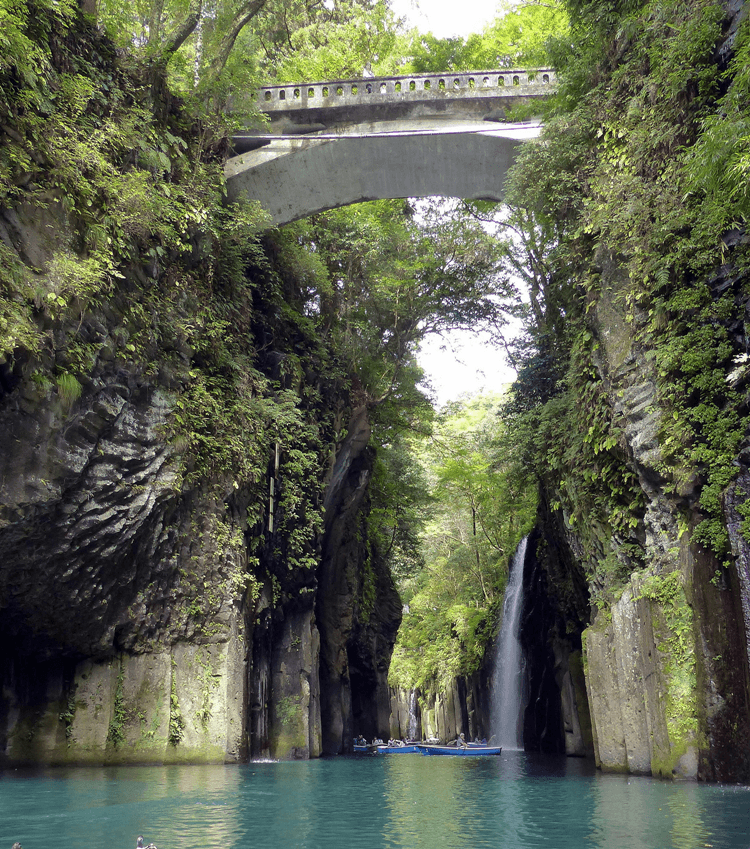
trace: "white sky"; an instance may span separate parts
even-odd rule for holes
[[[481,32],[485,25],[495,17],[498,0],[420,0],[392,0],[391,5],[397,16],[406,16],[410,24],[417,27],[423,32],[431,32],[436,36],[442,38],[457,36],[466,36],[471,33]]]
[[[458,400],[464,395],[473,395],[482,391],[497,392],[515,379],[515,373],[507,363],[502,351],[490,345],[477,334],[456,331],[450,335],[446,349],[441,349],[447,342],[439,337],[429,337],[422,345],[418,360],[432,389],[436,405],[441,408],[447,403]]]

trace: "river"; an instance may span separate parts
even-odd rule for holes
[[[407,849],[463,849],[547,847],[551,849],[748,849],[750,845],[750,788],[665,781],[597,773],[588,762],[573,759],[540,757],[512,751],[497,758],[445,758],[410,755],[346,757],[300,762],[267,762],[232,766],[124,767],[41,770],[11,770],[0,773],[0,849],[9,849],[16,839],[27,849],[133,849],[140,833],[162,849],[377,849],[392,847]]]

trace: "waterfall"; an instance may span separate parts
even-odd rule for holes
[[[502,624],[498,642],[493,688],[491,724],[496,744],[508,750],[523,749],[522,703],[523,661],[519,636],[520,617],[523,605],[523,572],[528,538],[524,538],[519,545],[512,560],[503,606]]]
[[[417,697],[416,690],[411,690],[410,696],[409,711],[408,736],[409,741],[418,739],[417,734],[418,730],[418,726],[416,712],[416,699]]]

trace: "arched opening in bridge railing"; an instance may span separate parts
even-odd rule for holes
[[[299,99],[301,95],[300,89],[299,88],[295,88],[294,91],[294,97],[295,99]]]
[[[269,101],[271,100],[272,96],[270,91],[266,91],[264,94],[264,100],[268,102]]]
[[[326,99],[329,95],[329,88],[328,86],[324,86],[322,90],[322,97]]]
[[[411,91],[415,91],[416,89],[416,83],[413,79],[409,84],[409,90]]]
[[[490,85],[490,78],[487,76],[485,76],[482,81],[483,86],[485,87],[489,87]]]
[[[381,81],[380,86],[380,92],[381,94],[385,94],[387,89],[386,87],[386,83]]]
[[[498,87],[504,87],[505,85],[505,81],[504,77],[500,76],[498,79]]]
[[[396,81],[394,88],[396,92],[401,92],[402,88],[402,85],[400,81],[398,81],[397,83]]]
[[[520,79],[517,75],[513,77],[513,85],[516,86],[520,85]]]
[[[425,80],[424,85],[424,89],[426,90],[430,90],[431,88],[431,81],[429,80]]]
[[[286,92],[283,90],[282,89],[279,93],[279,100],[285,100],[286,98]]]
[[[550,79],[548,74],[544,74],[542,78],[542,82],[546,84],[549,83]]]
[[[536,74],[530,71],[527,75],[528,82],[534,82],[535,78],[536,78]]]
[[[336,90],[336,94],[339,96],[343,96],[344,92],[343,86],[337,86]]]
[[[309,89],[308,87],[308,98],[314,98],[315,96],[315,92],[314,88],[310,87]]]
[[[444,79],[440,79],[438,82],[438,87],[441,91],[445,90],[446,86],[446,84]]]
[[[454,90],[455,90],[459,89],[460,85],[460,80],[456,77],[453,82],[453,86]]]
[[[468,85],[470,89],[474,89],[475,87],[475,81],[473,77],[470,77],[468,81]]]

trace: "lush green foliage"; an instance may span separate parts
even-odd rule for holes
[[[393,442],[378,445],[375,466],[370,486],[371,505],[367,520],[368,539],[376,557],[387,565],[396,582],[401,583],[415,576],[423,566],[421,542],[425,522],[429,514],[429,494],[425,473],[415,454],[420,439],[409,434],[393,434]]]
[[[173,92],[178,92],[192,109],[197,121],[210,124],[226,122],[225,109],[230,102],[234,119],[260,120],[251,100],[254,89],[260,79],[295,80],[330,79],[361,76],[364,66],[386,60],[395,45],[398,23],[383,0],[225,0],[209,3],[204,0],[138,0],[134,4],[125,0],[99,0],[99,15],[114,40],[147,61],[154,94],[158,97],[166,77]]]
[[[365,69],[385,74],[393,65],[398,36],[398,22],[383,0],[368,5],[351,1],[347,4],[339,3],[338,16],[333,20],[316,20],[292,33],[287,44],[282,47],[279,59],[270,70],[278,81],[331,80],[361,77]]]
[[[499,299],[512,293],[500,270],[501,248],[471,217],[453,217],[450,208],[428,204],[417,217],[408,202],[383,201],[321,214],[308,221],[284,229],[278,238],[281,254],[295,276],[303,309],[325,337],[331,336],[338,354],[357,378],[357,389],[366,403],[378,407],[392,402],[405,411],[420,399],[412,391],[421,376],[415,370],[414,359],[419,342],[429,333],[441,333],[453,328],[498,329],[506,323],[505,306]]]
[[[423,532],[421,550],[425,568],[401,582],[401,593],[409,608],[400,629],[389,675],[392,685],[425,690],[445,689],[456,676],[471,674],[481,665],[486,647],[493,636],[507,576],[508,563],[520,539],[530,530],[535,517],[536,491],[534,478],[527,476],[517,456],[518,440],[507,432],[497,416],[500,399],[489,395],[458,404],[443,413],[421,457],[431,485],[432,508]]]
[[[712,217],[705,223],[720,233],[733,227],[746,226],[750,218],[750,123],[747,106],[750,95],[750,40],[745,29],[738,42],[736,50],[724,78],[731,83],[726,93],[720,100],[715,111],[704,119],[702,133],[695,146],[686,152],[687,184],[692,191],[704,194],[708,202],[701,206]]]

